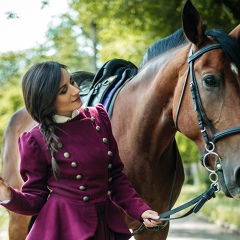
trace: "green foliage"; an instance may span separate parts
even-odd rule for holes
[[[7,17],[7,19],[15,19],[20,17],[15,13],[11,12],[7,11],[9,12],[6,12],[5,14]]]
[[[82,33],[74,29],[77,28],[72,21],[68,17],[64,15],[60,24],[60,25],[54,27],[50,27],[47,34],[48,41],[47,48],[47,54],[48,58],[52,60],[61,62],[70,67],[72,71],[76,71],[81,70],[90,71],[92,70],[91,65],[91,55],[87,52],[87,48],[84,41],[83,43],[78,41]]]
[[[21,107],[24,105],[23,101],[20,83],[17,84],[7,83],[4,88],[5,89],[0,89],[0,100],[1,104],[0,113],[0,142],[2,142],[2,138],[3,136],[4,130],[10,118],[13,114],[16,111]]]
[[[187,166],[189,165],[193,162],[199,162],[200,156],[200,154],[199,150],[195,144],[195,143],[190,140],[179,132],[177,132],[176,137],[177,144],[183,161],[185,166]]]
[[[140,64],[141,59],[147,47],[154,42],[162,37],[166,36],[166,32],[170,33],[180,27],[181,25],[180,21],[175,21],[176,18],[180,19],[181,12],[178,9],[179,3],[175,1],[168,2],[162,9],[163,0],[161,4],[161,2],[154,0],[147,1],[135,0],[122,1],[122,0],[111,1],[103,0],[99,2],[95,0],[91,1],[81,0],[83,1],[72,0],[70,6],[75,13],[72,15],[76,24],[80,27],[84,35],[88,38],[92,38],[92,23],[95,23],[97,27],[97,33],[99,56],[99,60],[103,62],[116,57],[130,60],[137,65]],[[172,16],[171,9],[174,9],[175,20]],[[168,19],[168,24],[166,24],[166,19]]]
[[[99,55],[99,60],[103,62],[116,57],[127,59],[138,65],[141,61],[143,55],[148,46],[157,40],[169,35],[181,27],[181,14],[185,1],[149,0],[117,0],[113,1],[103,0],[99,1],[95,0],[90,1],[86,0],[70,0],[70,7],[72,11],[70,17],[81,30],[85,37],[91,39],[92,37],[92,23],[96,24],[97,28],[97,34]],[[235,7],[226,3],[228,1],[220,1],[204,0],[202,1],[192,0],[192,2],[202,16],[203,23],[207,24],[208,28],[218,28],[229,31],[237,25],[237,15],[232,12]]]
[[[207,24],[208,28],[216,28],[221,29],[227,32],[231,31],[233,27],[234,27],[239,23],[240,19],[239,11],[240,9],[239,1],[237,0],[204,0],[200,1],[196,0],[192,0],[192,2],[196,9],[198,10],[202,17],[204,25],[205,24]],[[237,12],[238,14],[234,13]]]
[[[5,84],[6,83],[10,81],[13,82],[20,78],[20,74],[19,70],[22,66],[22,63],[20,59],[24,58],[23,54],[21,53],[8,52],[0,55],[1,66],[0,71],[0,89],[4,88]]]
[[[0,103],[1,101],[0,110],[0,144],[2,141],[2,139],[5,127],[13,113],[20,108],[23,104],[22,94],[20,81],[25,63],[24,59],[25,57],[24,53],[20,53],[8,52],[10,53],[5,53],[0,56],[1,65],[0,72]],[[1,143],[0,145],[1,148]]]

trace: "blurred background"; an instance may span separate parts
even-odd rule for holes
[[[153,0],[61,0],[7,0],[0,0],[0,121],[0,150],[4,129],[9,119],[16,110],[23,106],[23,102],[21,90],[21,78],[28,68],[35,63],[48,60],[53,60],[61,62],[70,67],[72,72],[80,70],[95,72],[107,61],[114,58],[120,58],[131,61],[138,67],[146,50],[152,43],[169,35],[181,27],[181,12],[185,1]],[[184,163],[186,178],[182,193],[177,204],[185,203],[209,188],[210,184],[206,170],[200,165],[200,153],[194,144],[178,133],[176,137]],[[216,28],[229,32],[240,23],[240,5],[239,0],[192,0],[193,4],[201,14],[203,23],[207,25],[207,29]],[[240,209],[238,201],[225,198],[220,192],[216,198],[207,203],[201,211],[205,215],[213,222],[217,219],[225,223],[240,228]],[[7,228],[8,214],[3,207],[0,207],[0,232]]]

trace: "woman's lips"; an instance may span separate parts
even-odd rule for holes
[[[78,97],[72,102],[79,102],[80,101],[80,97]]]

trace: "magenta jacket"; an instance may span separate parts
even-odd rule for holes
[[[112,133],[110,120],[103,106],[99,104],[95,107],[83,108],[79,108],[79,115],[66,123],[58,124],[59,130],[55,131],[62,143],[62,147],[55,156],[61,172],[61,179],[59,183],[54,179],[51,167],[51,157],[47,149],[38,125],[29,132],[23,133],[19,139],[19,148],[21,159],[20,171],[24,182],[21,191],[12,188],[12,196],[10,202],[4,205],[8,209],[17,213],[25,215],[38,215],[33,227],[27,238],[29,240],[84,240],[93,236],[97,226],[97,216],[94,205],[95,203],[106,202],[105,214],[107,223],[109,227],[112,231],[131,235],[124,221],[115,204],[119,206],[130,216],[135,219],[141,221],[140,217],[142,213],[151,208],[141,200],[127,179],[126,175],[122,171],[124,166],[120,159],[117,145]]]

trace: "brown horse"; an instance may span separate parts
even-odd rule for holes
[[[180,193],[184,178],[183,167],[175,142],[175,135],[178,130],[195,143],[203,153],[203,165],[215,176],[212,182],[229,197],[240,199],[240,93],[240,78],[239,74],[240,66],[240,24],[228,34],[218,30],[205,31],[199,14],[190,1],[187,1],[182,12],[182,29],[169,37],[152,45],[145,56],[138,73],[134,78],[126,83],[117,96],[111,118],[113,132],[118,143],[121,157],[125,165],[124,170],[133,186],[144,200],[155,210],[161,213],[168,211],[173,184],[172,204],[175,203]],[[11,183],[21,182],[18,167],[18,157],[9,154],[16,152],[16,138],[22,131],[30,128],[30,123],[25,120],[21,121],[17,119],[30,119],[23,108],[17,115],[13,116],[18,124],[6,129],[5,139],[5,149],[8,143],[8,153],[4,148],[5,156],[9,155],[11,158],[4,158],[3,172],[4,177]],[[146,229],[135,235],[136,240],[150,239],[166,240],[169,228],[169,224],[160,231],[151,231]],[[131,229],[137,229],[139,224],[126,217],[126,221]]]

